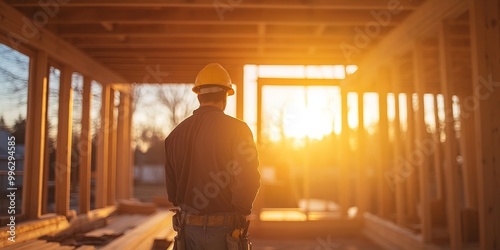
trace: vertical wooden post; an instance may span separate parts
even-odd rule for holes
[[[476,162],[475,145],[475,128],[474,119],[463,102],[465,97],[470,94],[472,89],[469,85],[468,91],[470,92],[461,94],[459,100],[461,113],[466,112],[467,118],[460,114],[460,137],[459,141],[461,150],[462,162],[464,174],[465,207],[469,209],[477,210],[478,196],[478,178]],[[461,86],[463,89],[465,86]]]
[[[70,189],[71,158],[72,140],[72,113],[73,103],[72,80],[72,71],[68,66],[64,66],[61,71],[59,95],[58,125],[56,158],[55,169],[55,201],[56,213],[62,215],[67,215],[69,207]]]
[[[95,208],[102,208],[106,206],[107,202],[107,191],[108,169],[109,132],[109,123],[110,125],[109,116],[110,106],[112,101],[111,94],[111,89],[109,84],[103,84],[102,87],[101,118],[99,133],[98,134],[98,139],[96,147],[97,149],[96,175],[95,202]]]
[[[365,160],[365,145],[366,141],[365,137],[364,118],[364,93],[360,91],[357,92],[358,100],[357,99],[358,106],[358,116],[357,139],[357,151],[355,154],[358,158],[356,162],[357,164],[356,170],[357,174],[356,178],[357,188],[357,201],[358,215],[362,216],[367,210],[367,186],[367,182],[365,170],[366,168],[364,158]]]
[[[390,170],[389,166],[391,166],[389,157],[390,153],[389,130],[388,118],[387,113],[388,113],[387,96],[387,90],[384,86],[388,85],[389,78],[386,74],[382,80],[381,85],[379,93],[379,113],[378,136],[379,146],[377,174],[378,182],[378,206],[379,216],[387,219],[389,215],[389,211],[390,199],[391,194],[389,189],[386,177]]]
[[[128,156],[132,154],[130,143],[130,125],[129,121],[130,111],[130,95],[126,93],[120,92],[120,102],[118,110],[117,139],[116,168],[117,166],[116,175],[116,199],[126,199],[131,198],[131,193],[130,188],[133,184],[131,177],[132,175],[132,166]]]
[[[394,124],[393,151],[394,151],[393,156],[394,156],[392,165],[391,174],[393,176],[391,184],[395,192],[396,218],[396,223],[401,226],[401,225],[405,225],[406,221],[405,214],[405,207],[404,184],[407,180],[406,176],[402,175],[402,166],[404,158],[401,149],[401,137],[400,110],[399,100],[400,88],[399,72],[394,69],[392,77],[392,89],[394,94],[395,108],[395,115],[393,123]]]
[[[262,143],[262,99],[263,101],[262,96],[263,92],[262,88],[263,88],[262,84],[257,80],[257,108],[256,127],[256,133],[257,143]]]
[[[478,171],[478,201],[480,236],[480,249],[495,249],[500,247],[500,198],[498,191],[500,187],[500,175],[498,171],[500,167],[500,119],[498,115],[498,108],[500,104],[500,69],[499,60],[500,56],[499,39],[499,13],[500,3],[496,0],[470,0],[471,47],[472,57],[473,95],[463,101],[473,111],[476,131],[476,164]]]
[[[459,187],[459,167],[456,159],[458,155],[456,145],[454,145],[455,140],[454,125],[451,88],[452,88],[450,77],[451,71],[449,45],[449,28],[447,24],[442,22],[440,26],[439,35],[439,44],[441,91],[444,97],[445,117],[445,129],[446,139],[444,143],[444,152],[445,165],[444,163],[446,201],[447,207],[448,230],[450,235],[450,247],[453,249],[462,249],[462,234],[461,211],[461,199],[460,194],[462,193]]]
[[[117,136],[117,123],[115,117],[115,93],[118,92],[111,88],[110,93],[110,102],[108,116],[109,127],[108,140],[108,164],[107,169],[108,167],[107,183],[108,187],[107,188],[107,198],[106,205],[115,205],[116,189],[116,148],[117,144],[116,140]]]
[[[91,125],[91,79],[88,77],[84,77],[83,85],[82,104],[82,114],[81,129],[80,142],[78,146],[79,154],[80,158],[79,163],[79,214],[90,212],[91,170],[92,142]]]
[[[340,139],[341,137],[341,145],[344,146],[340,149],[342,152],[342,156],[340,160],[340,175],[339,202],[341,214],[341,217],[345,217],[350,204],[350,195],[351,195],[349,186],[350,180],[350,175],[348,171],[349,156],[348,155],[350,151],[349,146],[349,137],[348,114],[348,102],[347,100],[348,96],[348,92],[345,86],[341,90],[341,113],[342,125]]]
[[[405,135],[405,157],[406,162],[404,163],[405,167],[403,172],[408,175],[406,183],[407,193],[407,200],[406,207],[407,209],[409,222],[415,223],[418,217],[417,207],[418,201],[417,197],[418,193],[418,187],[417,183],[418,179],[417,170],[410,164],[407,163],[411,161],[415,149],[414,122],[414,114],[412,102],[413,94],[413,88],[410,86],[405,90],[406,94],[406,125],[407,127]]]
[[[48,74],[47,53],[43,51],[38,51],[34,60],[31,60],[30,68],[28,92],[28,105],[26,131],[26,153],[25,176],[24,183],[25,187],[24,192],[23,207],[26,212],[27,218],[35,219],[41,216],[42,206],[42,187],[46,137],[46,123],[48,80]]]
[[[442,165],[443,165],[441,153],[441,143],[440,138],[441,134],[439,120],[438,98],[436,94],[434,100],[435,105],[434,106],[434,114],[435,114],[434,118],[436,122],[436,131],[432,135],[433,140],[435,149],[433,154],[434,156],[434,168],[436,184],[436,197],[439,201],[444,198],[443,193],[443,176]]]
[[[244,72],[243,65],[237,67],[237,71],[234,73],[232,77],[233,81],[236,85],[237,86],[235,96],[236,94],[236,117],[239,119],[243,120],[244,118]]]
[[[414,83],[414,89],[418,97],[418,105],[417,110],[415,113],[415,133],[416,143],[415,145],[417,149],[423,145],[427,139],[426,132],[426,126],[424,118],[425,114],[424,105],[424,72],[422,58],[421,59],[422,51],[421,46],[419,41],[415,41],[413,49],[413,61]],[[424,154],[421,160],[416,163],[419,175],[420,203],[421,212],[422,238],[424,242],[429,242],[432,237],[431,212],[430,209],[430,195],[429,178],[430,174],[428,160],[428,156]],[[423,152],[421,148],[419,152]]]

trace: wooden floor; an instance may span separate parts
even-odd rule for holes
[[[315,239],[306,240],[300,239],[302,240],[283,240],[261,239],[252,239],[253,245],[253,250],[377,250],[382,249],[373,243],[367,240],[360,237],[346,238],[337,238],[332,236],[330,237],[319,237]]]

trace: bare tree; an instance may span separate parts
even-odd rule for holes
[[[168,119],[171,130],[173,128],[189,116],[196,107],[196,102],[195,95],[191,93],[191,85],[187,84],[167,84],[169,85],[164,85],[159,88],[156,96],[158,103],[165,107],[168,113]]]

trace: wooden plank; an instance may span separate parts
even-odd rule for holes
[[[366,148],[366,132],[364,126],[364,93],[357,93],[357,99],[358,97],[357,103],[358,125],[356,133],[358,143],[357,145],[357,149],[355,153],[357,159],[355,163],[356,165],[356,186],[357,208],[358,208],[357,215],[362,216],[368,209],[368,194],[369,190],[367,189],[366,166],[367,162],[365,162]]]
[[[386,91],[382,91],[379,95],[379,120],[378,129],[379,143],[381,146],[377,149],[381,151],[378,154],[379,161],[377,170],[378,182],[378,188],[377,186],[378,194],[378,214],[381,218],[388,219],[390,211],[390,200],[391,192],[388,185],[386,178],[385,178],[387,171],[390,171],[391,161],[389,158],[391,153],[389,152],[391,143],[389,141],[389,126],[387,114],[388,110],[387,99],[387,95]],[[387,83],[382,81],[380,85],[384,86]],[[388,77],[386,76],[384,79],[387,81]]]
[[[418,176],[415,167],[411,165],[407,165],[405,168],[405,172],[409,175],[406,183],[407,195],[406,204],[408,219],[408,223],[417,223],[418,219],[418,213],[417,209],[418,205]],[[404,135],[405,147],[405,159],[411,162],[412,156],[414,152],[415,148],[415,133],[414,129],[415,127],[415,123],[412,99],[413,92],[413,88],[410,84],[405,90],[406,94],[406,130]]]
[[[68,222],[65,216],[60,216],[53,214],[48,214],[42,216],[36,220],[34,220],[16,224],[16,240],[15,244],[8,240],[9,233],[4,226],[0,232],[0,248],[7,246],[16,245],[20,243],[36,239],[44,235],[52,234],[65,229],[68,227]]]
[[[10,45],[15,48],[25,44],[31,47],[45,52],[52,58],[64,64],[69,65],[74,69],[84,75],[90,75],[100,82],[109,83],[126,82],[123,78],[114,72],[108,69],[98,62],[85,54],[57,36],[34,24],[33,21],[3,1],[0,1],[0,15],[3,17],[0,21],[0,33],[8,34]]]
[[[331,2],[320,0],[314,0],[307,3],[300,1],[269,0],[264,2],[256,0],[248,0],[240,2],[234,2],[234,7],[241,8],[256,8],[279,9],[336,9],[351,10],[355,9],[374,10],[382,10],[387,8],[387,3],[383,1],[357,0],[344,0]],[[206,8],[213,9],[216,3],[211,0],[207,0],[191,2],[187,2],[179,0],[164,1],[162,0],[150,0],[139,2],[132,0],[113,0],[104,2],[97,0],[73,0],[64,4],[65,7],[113,7],[117,8],[128,7],[160,7],[167,8],[172,7],[195,8]],[[15,7],[33,7],[44,6],[51,7],[50,2],[40,2],[36,0],[19,1],[7,0],[8,3]],[[410,2],[401,7],[404,9],[414,9],[420,4],[420,0],[414,2]]]
[[[172,213],[168,211],[160,211],[150,216],[139,226],[129,231],[124,235],[115,240],[109,244],[100,249],[102,250],[121,249],[125,250],[129,249],[131,250],[136,249],[136,247],[140,245],[146,240],[147,240],[158,231],[163,229],[165,227],[171,227],[171,221]]]
[[[451,66],[452,61],[450,59],[451,55],[448,49],[449,45],[448,28],[448,24],[442,21],[439,32],[439,46],[441,91],[444,99],[445,115],[445,129],[446,139],[443,144],[444,148],[444,155],[445,163],[444,167],[445,179],[445,187],[447,211],[447,216],[448,229],[450,237],[450,247],[453,249],[462,249],[462,231],[461,208],[461,195],[462,191],[460,188],[459,178],[458,174],[460,170],[458,165],[457,158],[458,154],[456,145],[454,145],[455,141],[454,124],[452,101],[452,95]]]
[[[131,114],[130,109],[130,95],[120,92],[120,101],[118,109],[117,139],[116,164],[117,169],[116,174],[116,200],[133,198],[130,187],[134,185],[131,177],[131,173],[133,170],[133,164],[131,164],[130,157],[126,157],[132,154],[130,138],[130,118]]]
[[[72,77],[73,72],[68,66],[62,67],[59,88],[58,122],[57,143],[58,150],[56,151],[55,174],[55,210],[57,214],[64,215],[68,215],[69,206],[71,166],[72,130],[72,114],[73,104]]]
[[[48,81],[48,73],[47,52],[39,51],[34,59],[30,60],[30,69],[28,91],[28,106],[26,131],[26,152],[25,177],[24,181],[26,198],[23,205],[28,218],[35,219],[40,217],[42,212],[42,185],[46,138],[46,124]]]
[[[117,119],[115,119],[116,108],[115,107],[115,94],[118,92],[111,88],[110,93],[108,117],[108,125],[109,127],[107,137],[108,135],[108,146],[107,150],[108,156],[107,167],[108,171],[106,183],[107,187],[106,205],[115,205],[116,189],[116,156],[117,140],[116,142],[117,134]]]
[[[436,122],[436,131],[432,134],[432,138],[434,142],[434,147],[435,149],[433,153],[434,159],[434,169],[436,189],[435,196],[438,200],[444,199],[443,176],[443,163],[441,149],[442,151],[442,144],[440,140],[441,133],[440,128],[439,112],[437,102],[438,104],[438,98],[437,94],[434,99],[434,119]]]
[[[418,41],[413,41],[413,69],[414,79],[413,86],[418,98],[418,103],[417,110],[415,113],[415,137],[417,141],[416,147],[421,147],[427,138],[426,133],[426,126],[424,118],[425,114],[424,110],[423,87],[425,84],[423,66],[421,55],[421,47]],[[421,210],[420,215],[422,238],[423,242],[430,242],[432,238],[432,230],[430,204],[430,186],[429,179],[430,171],[428,161],[428,155],[423,154],[422,157],[423,159],[415,164],[418,169],[419,177],[419,192],[420,196],[419,199]],[[421,148],[419,152],[423,152]]]
[[[402,166],[404,158],[401,148],[402,143],[401,140],[402,135],[401,131],[400,116],[400,107],[399,96],[400,90],[396,86],[400,84],[397,80],[399,78],[395,77],[396,81],[397,82],[393,82],[394,93],[395,107],[395,115],[393,123],[394,134],[393,141],[393,157],[393,174],[395,175],[392,183],[395,193],[396,222],[399,226],[403,226],[406,224],[405,203],[404,186],[403,184],[407,181],[407,177],[401,173]]]
[[[147,219],[147,215],[137,214],[126,214],[124,215],[117,215],[109,219],[109,221],[105,227],[99,228],[86,233],[85,234],[86,237],[100,237],[106,235],[117,235],[125,233],[126,231],[141,225],[141,223]]]
[[[217,11],[211,8],[207,9],[203,8],[191,9],[179,7],[173,7],[165,9],[159,8],[123,8],[118,11],[112,7],[102,7],[98,8],[90,7],[80,7],[78,8],[61,8],[55,16],[50,19],[50,23],[55,24],[63,23],[68,24],[103,23],[122,23],[122,22],[139,24],[178,23],[180,22],[190,24],[257,24],[263,22],[267,24],[291,25],[324,24],[336,26],[353,25],[366,25],[366,23],[374,20],[374,16],[367,14],[367,10],[354,10],[347,12],[342,10],[320,9],[310,9],[307,12],[301,9],[284,9],[277,12],[271,9],[238,9],[238,11],[229,12],[225,12],[223,16],[218,15]],[[394,26],[401,22],[410,12],[409,10],[399,10],[398,15],[393,15],[390,22],[385,26]],[[31,15],[37,8],[27,8],[22,11],[27,15]],[[223,17],[224,22],[221,22],[221,17]]]
[[[343,86],[341,89],[341,118],[342,122],[340,138],[341,145],[345,145],[340,148],[341,154],[339,168],[340,168],[339,193],[339,204],[340,208],[341,218],[345,218],[348,214],[347,213],[350,206],[350,202],[352,194],[352,191],[349,184],[350,184],[349,159],[350,150],[349,141],[349,135],[350,135],[348,123],[348,93],[347,86]]]
[[[500,93],[497,89],[500,81],[500,68],[499,61],[500,55],[499,46],[500,42],[498,26],[500,4],[495,0],[480,0],[474,1],[470,0],[471,49],[472,53],[472,74],[473,78],[472,85],[476,102],[472,113],[475,121],[476,135],[476,166],[478,170],[478,200],[480,235],[480,248],[485,249],[491,249],[498,248],[500,240],[500,209],[500,199],[498,195],[500,188],[500,175],[498,174],[500,154],[499,145],[499,131],[500,123],[496,107],[500,107]]]
[[[109,153],[108,154],[109,146],[109,135],[110,123],[109,119],[110,107],[112,101],[111,94],[111,89],[109,85],[104,85],[102,87],[101,116],[100,128],[98,133],[97,152],[96,172],[95,205],[96,208],[102,208],[106,206],[107,202],[108,187],[107,183],[108,177],[108,167],[109,159],[108,161]]]
[[[244,71],[244,65],[241,65],[238,70],[234,70],[231,76],[233,84],[237,85],[236,86],[236,117],[239,119],[243,120],[244,118],[244,74],[243,69]]]
[[[82,99],[82,110],[80,142],[78,146],[79,154],[79,212],[81,215],[90,211],[91,173],[92,144],[91,121],[91,107],[92,103],[91,88],[91,78],[84,76]]]

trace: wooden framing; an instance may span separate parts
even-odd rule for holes
[[[78,148],[80,157],[79,162],[79,212],[81,215],[90,211],[91,171],[92,145],[91,122],[91,114],[90,114],[92,102],[91,91],[91,78],[84,76],[83,82],[82,105],[81,133]]]
[[[434,194],[433,198],[440,200],[444,199],[443,176],[442,165],[443,167],[442,155],[441,151],[442,145],[440,138],[441,134],[439,122],[439,119],[438,99],[436,94],[433,99],[435,104],[434,107],[434,119],[436,123],[436,131],[432,134],[432,138],[434,142],[434,150],[433,154],[434,158],[434,172],[435,176],[434,176],[436,188],[435,196]]]
[[[415,137],[417,141],[416,147],[422,147],[420,143],[424,143],[427,137],[426,134],[426,126],[424,118],[425,114],[424,109],[424,100],[423,96],[425,93],[423,89],[424,84],[425,86],[423,66],[421,55],[421,46],[418,41],[413,41],[413,64],[414,84],[413,82],[414,89],[418,97],[418,107],[415,113]],[[417,165],[419,176],[419,192],[420,196],[419,199],[421,210],[421,226],[422,238],[424,242],[429,242],[432,237],[431,212],[430,207],[429,169],[428,162],[428,156],[421,150],[419,151],[422,155],[421,161]]]
[[[107,182],[108,178],[109,150],[110,141],[109,143],[110,123],[109,116],[112,97],[111,96],[111,87],[107,85],[102,86],[101,118],[100,127],[98,135],[98,141],[96,146],[97,150],[96,184],[95,205],[96,208],[104,208],[107,204],[108,186]]]
[[[461,201],[458,175],[459,169],[456,159],[458,155],[455,145],[452,144],[455,142],[454,125],[454,121],[452,107],[452,88],[450,78],[451,71],[449,45],[449,31],[447,23],[442,22],[439,31],[439,48],[441,79],[441,91],[444,97],[445,115],[445,129],[446,139],[444,143],[444,153],[445,163],[444,167],[446,184],[445,184],[448,221],[448,229],[450,236],[450,247],[453,249],[462,249],[462,230],[461,207]]]
[[[36,219],[40,217],[42,213],[42,191],[43,171],[45,151],[46,129],[46,114],[47,110],[46,103],[46,94],[48,90],[48,60],[46,52],[40,51],[36,53],[35,58],[31,58],[30,63],[30,69],[28,91],[28,111],[27,116],[26,151],[26,162],[25,187],[24,191],[27,198],[24,201],[24,211],[26,211],[27,218]]]
[[[131,135],[131,109],[130,111],[131,98],[130,94],[127,94],[120,92],[120,103],[118,109],[118,116],[117,135],[116,168],[116,200],[128,199],[133,197],[131,184],[133,176],[132,162]]]
[[[192,82],[194,73],[203,65],[218,59],[227,68],[237,86],[237,118],[243,118],[243,63],[268,64],[337,64],[350,62],[338,44],[355,39],[357,26],[364,27],[375,19],[365,13],[371,10],[382,11],[388,9],[385,1],[355,0],[325,1],[245,0],[218,16],[212,0],[182,1],[147,0],[141,3],[131,0],[74,0],[58,6],[58,12],[43,25],[37,25],[35,15],[45,8],[53,6],[49,2],[0,0],[0,39],[15,48],[29,47],[35,51],[30,59],[26,145],[26,167],[22,218],[37,219],[44,213],[44,173],[48,175],[47,129],[48,61],[53,60],[62,66],[60,88],[56,167],[56,213],[68,216],[71,160],[72,112],[71,69],[84,74],[84,85],[80,155],[80,213],[88,213],[90,209],[90,167],[92,148],[90,108],[91,103],[90,78],[103,82],[101,124],[97,140],[96,209],[114,204],[116,199],[126,199],[132,197],[132,158],[130,150],[131,132],[131,93],[124,83],[143,80],[148,65],[165,69],[171,82]],[[365,215],[368,234],[381,236],[385,233],[394,236],[393,242],[429,245],[438,229],[432,227],[431,199],[445,200],[451,250],[467,248],[467,215],[479,216],[480,249],[496,249],[500,241],[500,199],[497,193],[500,188],[499,164],[500,152],[500,120],[496,107],[500,106],[500,33],[499,29],[500,3],[496,0],[458,0],[409,2],[402,7],[400,14],[391,16],[388,30],[381,30],[361,52],[353,56],[352,63],[358,63],[360,77],[346,82],[358,84],[341,85],[339,80],[303,79],[258,79],[257,138],[261,142],[262,85],[292,86],[296,85],[341,86],[342,124],[341,144],[348,145],[350,133],[347,118],[347,91],[358,92],[358,150],[352,154],[351,149],[344,146],[342,153],[356,160],[345,159],[341,162],[339,188],[341,213],[344,218],[354,196],[350,188],[353,181],[348,171],[352,163],[357,163],[355,179],[358,212]],[[381,152],[377,168],[378,212],[383,221],[368,214],[366,164],[361,156],[366,150],[363,123],[363,91],[373,88],[373,77],[385,62],[397,69],[409,64],[413,73],[394,71],[392,84],[396,103],[393,145],[389,142],[387,110],[387,89],[375,89],[379,94]],[[446,141],[441,144],[439,130],[433,134],[433,152],[428,154],[420,148],[428,139],[423,101],[425,93],[442,94],[445,100],[446,118]],[[463,159],[463,170],[459,169],[453,128],[452,95],[459,93],[461,109],[472,114],[471,118],[461,117],[461,137],[459,142]],[[472,83],[459,88],[453,66],[456,55],[464,56],[471,51]],[[402,176],[401,158],[410,158],[416,150],[424,154],[413,175]],[[406,108],[408,128],[403,143],[400,119],[399,95],[402,91],[408,94]],[[422,237],[406,232],[403,228],[413,223],[413,216],[419,219]],[[386,188],[384,174],[394,170],[395,195]],[[409,51],[413,55],[399,64],[389,61]],[[118,90],[121,96],[117,120],[113,98]],[[418,109],[414,113],[411,105],[413,91],[418,95]],[[431,181],[431,160],[436,168],[436,184]],[[409,80],[414,82],[408,90],[401,86]],[[433,184],[438,185],[436,196],[431,193]],[[424,36],[431,33],[438,34],[438,39]],[[435,120],[438,125],[438,110],[435,104]],[[466,22],[470,22],[470,35],[466,31]],[[392,216],[394,198],[396,217]]]
[[[346,217],[350,205],[350,201],[352,196],[352,192],[349,187],[350,182],[349,167],[349,156],[351,152],[349,144],[350,129],[348,123],[348,90],[346,86],[342,86],[341,91],[341,114],[342,126],[340,138],[341,145],[346,145],[340,149],[341,153],[340,168],[340,174],[345,178],[340,178],[339,185],[339,204],[342,218]]]
[[[298,1],[291,2],[284,0],[271,0],[264,2],[256,0],[248,0],[239,4],[238,3],[238,8],[246,8],[293,9],[342,9],[346,10],[351,9],[383,9],[387,8],[387,4],[384,2],[377,2],[366,0],[358,0],[331,2],[326,2],[319,0],[314,0],[309,3],[306,3]],[[104,2],[97,0],[75,0],[67,3],[67,7],[153,7],[175,7],[198,8],[214,8],[214,3],[209,0],[205,0],[189,3],[177,0],[173,1],[149,0],[139,3],[133,0],[110,1]],[[10,0],[8,2],[17,7],[51,6],[47,3],[32,0],[20,2]],[[418,4],[416,3],[410,3],[407,5],[401,7],[405,9],[415,9]]]
[[[364,92],[357,92],[357,101],[358,125],[356,133],[358,143],[357,148],[355,154],[357,158],[356,165],[356,191],[358,214],[358,216],[362,216],[368,209],[368,185],[366,175],[366,163],[364,155],[366,154],[366,132],[364,126]]]
[[[67,215],[69,209],[70,187],[71,159],[72,137],[72,116],[73,102],[72,79],[72,71],[68,66],[62,67],[59,88],[59,98],[58,121],[57,144],[58,150],[56,151],[55,174],[55,191],[56,213],[62,215]]]
[[[394,171],[393,187],[395,192],[395,196],[396,222],[398,225],[403,226],[406,224],[405,203],[404,189],[404,185],[408,178],[400,173],[401,171],[404,157],[403,153],[401,149],[402,144],[401,139],[400,108],[399,96],[400,92],[398,85],[402,84],[398,80],[397,73],[394,72],[395,75],[393,85],[395,105],[395,115],[393,123],[394,134],[393,141],[393,167],[392,171]]]
[[[384,38],[376,47],[372,49],[364,56],[362,61],[357,66],[363,71],[363,75],[367,77],[373,75],[374,65],[379,65],[386,62],[383,59],[388,60],[387,55],[395,55],[412,49],[412,43],[425,33],[437,28],[437,24],[444,19],[458,16],[467,10],[467,0],[451,0],[449,1],[440,1],[436,2],[432,1],[426,1],[405,20],[402,24],[395,27],[393,31]]]
[[[380,147],[378,147],[379,152],[378,155],[377,173],[378,183],[377,187],[378,197],[378,216],[385,219],[389,219],[390,209],[390,200],[391,192],[388,186],[386,175],[390,169],[390,151],[391,145],[389,139],[388,105],[387,102],[387,84],[390,83],[390,78],[388,70],[386,70],[380,80],[379,97],[379,116],[378,139]]]
[[[478,99],[473,114],[475,122],[476,136],[476,164],[478,171],[478,201],[480,236],[480,248],[485,249],[492,249],[497,248],[500,241],[500,233],[498,225],[500,225],[500,200],[498,194],[500,187],[500,177],[498,173],[500,153],[498,141],[500,137],[499,128],[500,122],[495,107],[499,106],[500,94],[498,83],[500,79],[500,69],[499,60],[500,56],[498,23],[499,17],[499,3],[495,0],[470,0],[471,47],[472,63],[472,86],[474,97]],[[484,96],[485,91],[490,96]]]
[[[106,182],[107,188],[106,205],[115,205],[116,189],[116,168],[117,136],[117,123],[116,114],[117,108],[115,107],[116,95],[114,94],[120,93],[114,89],[110,87],[110,93],[108,117],[107,116],[109,129],[108,130],[108,146],[107,150],[108,156],[108,160],[106,165],[108,173],[107,174],[107,180]]]
[[[7,34],[12,46],[15,48],[20,45],[25,44],[40,51],[44,51],[51,57],[64,64],[69,65],[75,70],[84,75],[90,75],[95,76],[95,79],[101,82],[117,83],[118,82],[126,82],[122,77],[111,71],[98,62],[88,56],[65,41],[59,38],[55,35],[33,24],[32,20],[28,19],[17,10],[0,0],[0,14],[3,18],[0,21],[0,32]]]

